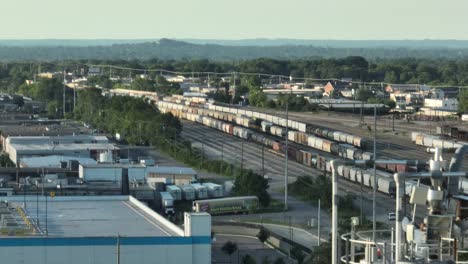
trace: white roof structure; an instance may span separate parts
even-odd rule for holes
[[[134,198],[130,196],[58,196],[53,198],[48,197],[47,219],[48,227],[47,225],[48,236],[72,237],[114,236],[117,234],[124,236],[147,237],[155,236],[160,237],[183,236],[183,230],[156,213]],[[38,204],[35,196],[25,198],[18,196],[5,197],[14,206],[23,206],[24,199],[26,199],[26,205],[25,214],[33,219],[39,214],[39,230],[45,231],[45,198],[40,196]]]
[[[76,157],[70,156],[50,155],[52,156],[36,157],[25,157],[20,159],[20,166],[24,168],[26,167],[31,168],[41,168],[45,167],[50,168],[61,168],[61,162],[67,162],[67,163],[71,160],[77,160],[79,164],[95,164],[98,162],[92,158]]]

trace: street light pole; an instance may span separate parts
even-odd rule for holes
[[[377,122],[376,121],[376,116],[377,108],[375,104],[374,106],[374,137],[373,154],[374,158],[373,171],[374,169],[373,182],[373,228],[372,233],[373,243],[376,243],[376,189],[377,183],[376,170],[376,166],[375,162],[377,153],[376,152],[376,138],[377,134],[376,127]]]
[[[284,211],[287,211],[288,209],[288,131],[288,111],[289,97],[290,96],[286,97],[286,133],[285,152],[285,176],[284,183],[285,187],[284,198]]]

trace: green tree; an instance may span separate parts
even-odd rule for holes
[[[245,264],[255,264],[256,262],[254,258],[248,254],[244,255],[242,258],[242,262],[240,263]]]
[[[262,243],[262,244],[266,242],[270,235],[269,231],[262,226],[260,229],[258,235],[257,233],[257,237]]]
[[[254,173],[250,170],[246,171],[248,172],[240,173],[235,179],[233,191],[236,195],[254,195],[258,197],[261,205],[265,207],[268,206],[271,200],[270,196],[267,191],[269,187],[267,179],[264,178],[260,175]]]
[[[291,257],[295,259],[296,260],[298,264],[302,264],[305,258],[305,254],[303,252],[299,247],[295,246],[290,251]]]
[[[24,101],[23,96],[18,95],[14,95],[13,98],[13,103],[18,105],[18,107],[22,107],[24,105]]]
[[[464,91],[459,95],[458,104],[458,112],[463,114],[464,113],[468,113],[468,91]]]
[[[264,256],[261,263],[264,264],[270,264],[270,261],[268,256]]]
[[[285,264],[285,262],[283,258],[282,257],[278,257],[273,263],[274,264]]]
[[[231,255],[238,250],[238,247],[236,243],[229,240],[221,248],[224,253],[228,254],[230,258],[230,262],[232,262],[232,260]]]
[[[52,101],[47,104],[47,115],[52,118],[58,118],[60,114],[59,114],[60,109],[58,105],[57,101]]]
[[[308,261],[308,263],[321,264],[328,264],[330,263],[331,255],[331,251],[332,251],[330,243],[321,243],[321,245],[314,248],[310,261]]]
[[[155,91],[154,81],[153,81],[149,79],[143,78],[137,77],[139,78],[134,79],[132,83],[131,82],[131,87],[133,90],[150,91]]]
[[[374,96],[373,92],[369,89],[364,88],[360,88],[357,92],[357,94],[356,99],[360,101],[367,102],[370,98],[374,98]]]

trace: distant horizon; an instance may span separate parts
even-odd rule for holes
[[[468,41],[468,38],[464,39],[460,39],[442,38],[439,39],[435,38],[409,38],[381,39],[377,38],[369,39],[365,39],[327,38],[299,38],[277,37],[269,37],[247,38],[199,38],[185,37],[181,38],[163,37],[155,37],[127,38],[85,38],[87,37],[79,38],[1,38],[0,36],[0,41],[19,41],[42,40],[154,40],[167,39],[183,41],[186,40],[224,40],[228,41],[251,40],[294,40],[317,41],[329,40],[334,41]]]
[[[356,1],[342,0],[296,0],[287,2],[263,0],[244,0],[230,1],[208,0],[199,1],[187,0],[170,1],[152,0],[115,1],[109,0],[80,0],[79,4],[66,5],[60,0],[37,1],[33,0],[19,0],[2,2],[2,10],[0,36],[5,40],[67,39],[72,40],[82,39],[86,40],[101,39],[115,40],[122,39],[158,39],[162,37],[172,39],[203,39],[224,40],[263,39],[337,40],[468,40],[468,18],[465,13],[468,8],[468,0],[429,1],[421,0],[401,0],[385,1],[363,0]]]

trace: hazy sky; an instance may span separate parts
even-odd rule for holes
[[[227,39],[258,38],[338,39],[468,39],[468,0],[272,0],[81,0],[2,0],[0,7],[0,39],[25,39],[48,38],[64,39],[73,38],[198,38]]]

